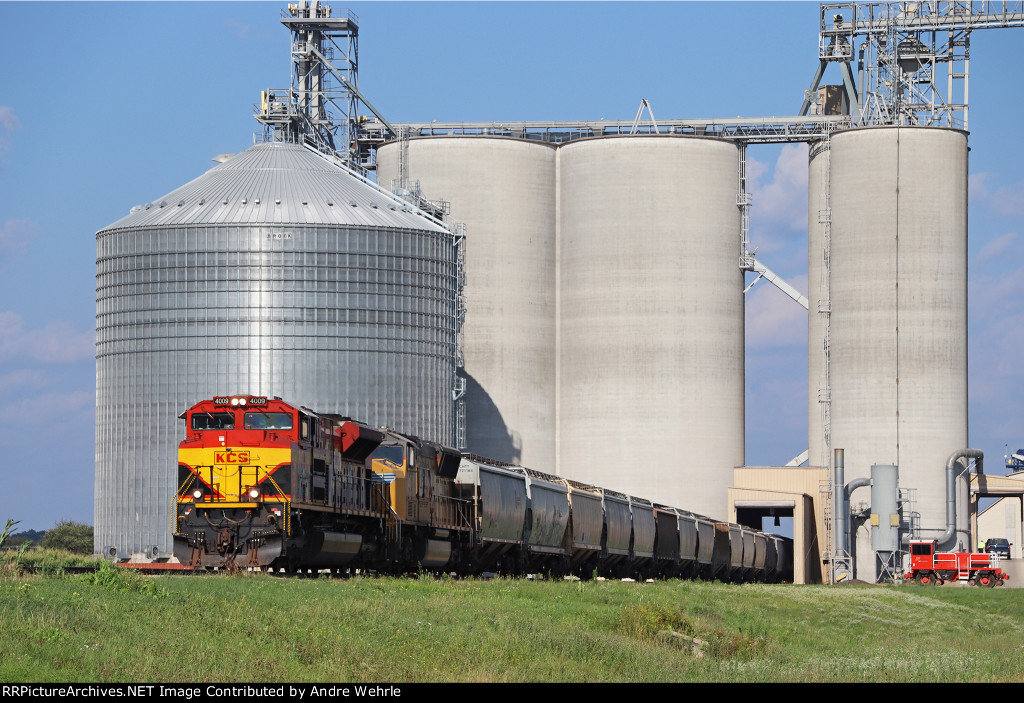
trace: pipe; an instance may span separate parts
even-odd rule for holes
[[[848,558],[852,555],[850,551],[851,537],[850,533],[852,523],[847,523],[850,516],[850,496],[856,489],[866,486],[870,486],[872,482],[870,478],[861,478],[853,480],[844,486],[845,474],[844,449],[834,449],[834,484],[838,501],[835,520],[836,524],[836,538],[839,542],[836,546],[836,550],[839,556]]]
[[[833,487],[833,504],[835,508],[835,537],[834,554],[840,557],[848,556],[845,550],[846,544],[846,513],[844,507],[845,503],[841,489],[844,484],[844,449],[838,448],[834,450]]]
[[[946,463],[946,530],[936,541],[936,551],[948,551],[952,549],[956,540],[956,485],[955,480],[957,476],[956,465],[961,458],[975,459],[976,473],[983,474],[983,459],[984,455],[982,450],[965,448],[952,453]],[[967,473],[965,468],[963,473]]]

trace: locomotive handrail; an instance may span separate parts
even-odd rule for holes
[[[187,489],[196,478],[196,474],[190,473],[178,488],[173,497],[171,509],[172,521],[172,533],[178,533],[178,524],[180,517],[178,514],[178,507],[181,503],[181,497],[182,491]]]
[[[271,474],[268,473],[266,478],[272,485],[278,494],[283,498],[284,506],[285,530],[285,536],[291,537],[291,512],[290,508],[291,504],[291,500],[289,496],[284,493]]]

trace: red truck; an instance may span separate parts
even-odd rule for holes
[[[910,541],[910,569],[904,576],[905,581],[913,580],[922,585],[940,585],[947,581],[957,580],[967,582],[973,585],[991,587],[1003,584],[1010,577],[998,567],[998,559],[987,553],[956,552],[948,553],[935,553],[935,541]]]

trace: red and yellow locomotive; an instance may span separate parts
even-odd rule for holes
[[[393,570],[442,567],[457,560],[470,535],[465,503],[451,496],[450,487],[461,460],[457,451],[382,428],[378,430],[339,415],[321,414],[272,398],[245,395],[218,397],[198,403],[180,416],[186,423],[186,438],[180,443],[178,486],[175,499],[174,552],[180,562],[195,567],[273,567],[293,571],[307,567],[339,569],[353,567]]]

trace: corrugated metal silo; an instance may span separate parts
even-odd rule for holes
[[[844,131],[831,137],[831,430],[832,446],[845,448],[846,480],[869,476],[871,464],[890,463],[898,465],[900,487],[917,489],[914,509],[919,514],[922,537],[938,537],[946,530],[944,466],[951,453],[967,446],[967,138],[964,132],[933,128],[877,127]],[[860,555],[870,553],[866,532],[857,539]],[[858,577],[872,576],[865,559],[858,558]]]
[[[453,439],[453,402],[457,281],[453,238],[446,230],[315,153],[295,144],[265,143],[250,148],[161,199],[134,212],[97,233],[97,339],[96,546],[137,553],[153,544],[169,552],[180,412],[202,398],[239,393],[275,395],[322,412],[339,413],[450,444]]]
[[[733,468],[744,463],[744,322],[743,275],[739,268],[740,214],[737,205],[739,159],[737,145],[722,140],[661,136],[625,136],[580,140],[559,147],[559,474],[716,517],[725,516]]]
[[[555,331],[555,223],[556,217],[555,146],[513,138],[453,136],[420,138],[383,145],[378,151],[378,182],[386,188],[400,176],[400,162],[403,158],[408,179],[419,182],[424,198],[449,201],[452,221],[466,223],[466,315],[463,328],[464,372],[467,377],[466,430],[468,449],[477,454],[551,473],[555,472]]]

